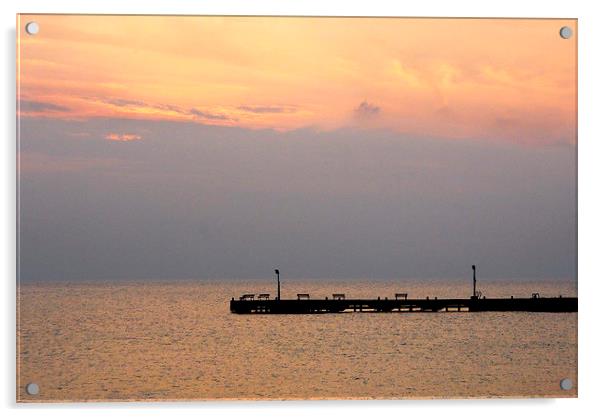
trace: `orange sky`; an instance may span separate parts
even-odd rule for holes
[[[166,17],[21,15],[18,23],[20,99],[22,115],[71,119],[85,119],[98,116],[196,121],[200,123],[286,130],[310,126],[321,130],[349,127],[390,129],[409,134],[455,138],[494,138],[527,144],[576,143],[576,36],[564,41],[557,33],[563,24],[577,30],[575,20],[517,20],[350,18]],[[37,36],[26,35],[24,25],[33,19],[41,25]]]

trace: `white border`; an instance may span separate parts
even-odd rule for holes
[[[28,415],[42,413],[49,416],[111,413],[117,416],[129,414],[157,415],[175,411],[185,415],[223,415],[268,416],[345,413],[350,416],[364,416],[373,412],[436,415],[449,414],[502,416],[511,413],[544,413],[548,416],[587,415],[595,413],[601,378],[599,322],[595,297],[601,297],[602,269],[597,259],[599,242],[601,236],[602,190],[601,180],[602,136],[601,128],[602,65],[600,55],[602,36],[602,16],[594,1],[555,1],[528,2],[524,0],[508,0],[493,2],[460,0],[448,1],[422,0],[415,2],[376,0],[312,0],[296,1],[274,0],[224,0],[218,1],[168,0],[153,2],[113,0],[24,0],[14,3],[0,1],[2,26],[2,69],[3,97],[0,103],[4,132],[1,151],[2,165],[0,186],[4,199],[1,207],[2,243],[0,254],[4,268],[0,351],[2,360],[0,384],[1,405],[9,412],[5,415]],[[17,12],[26,13],[99,13],[166,14],[308,15],[499,17],[554,17],[579,19],[579,307],[579,399],[539,400],[366,401],[195,403],[160,403],[65,405],[15,405],[15,92],[15,16]]]

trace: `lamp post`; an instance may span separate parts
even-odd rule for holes
[[[279,269],[275,269],[275,273],[277,278],[277,299],[280,300],[280,274]]]
[[[472,265],[473,275],[473,298],[476,298],[476,266],[474,265]]]

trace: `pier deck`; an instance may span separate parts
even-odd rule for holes
[[[462,311],[466,312],[499,311],[552,312],[577,312],[578,304],[576,297],[564,297],[498,298],[481,298],[473,297],[465,299],[460,298],[440,299],[435,298],[419,299],[345,299],[338,298],[332,299],[258,299],[242,298],[238,300],[232,299],[230,303],[230,312],[240,314],[309,314],[355,312],[417,312]]]

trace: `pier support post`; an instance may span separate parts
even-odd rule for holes
[[[281,298],[280,290],[280,286],[279,269],[275,269],[275,273],[277,277],[277,299],[280,300]]]

